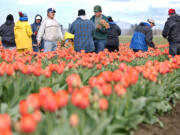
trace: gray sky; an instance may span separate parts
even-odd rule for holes
[[[0,24],[4,23],[6,16],[10,13],[14,15],[16,21],[17,19],[18,21],[18,11],[23,11],[27,13],[29,18],[29,22],[33,24],[35,14],[41,14],[45,19],[46,15],[47,8],[51,7],[55,8],[57,12],[56,15],[56,19],[65,27],[67,27],[69,23],[71,23],[76,19],[77,15],[77,11],[80,9],[85,9],[87,13],[87,17],[89,18],[94,14],[93,11],[93,7],[96,5],[101,5],[103,9],[103,14],[104,14],[108,16],[113,16],[114,20],[118,20],[127,22],[132,23],[138,23],[142,21],[146,21],[148,17],[149,18],[152,18],[156,20],[156,23],[162,24],[166,21],[167,17],[167,13],[169,8],[175,8],[179,14],[180,12],[180,0],[5,0],[1,0],[0,17]]]

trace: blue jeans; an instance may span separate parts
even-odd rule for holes
[[[106,40],[94,40],[95,48],[95,52],[98,53],[101,51],[104,51],[106,44]]]
[[[9,44],[5,43],[2,44],[4,49],[13,50],[17,49],[16,48],[15,44],[14,46],[10,46]]]
[[[35,52],[39,52],[39,47],[37,46],[33,46],[33,51]]]
[[[57,41],[44,41],[44,52],[51,52],[56,50],[57,48]]]
[[[4,47],[4,49],[13,50],[17,49],[15,48],[17,47]]]

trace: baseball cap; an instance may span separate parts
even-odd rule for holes
[[[47,11],[48,13],[51,12],[56,13],[55,9],[53,8],[49,8]]]
[[[101,6],[98,5],[94,7],[94,12],[102,12],[102,10]]]
[[[155,20],[153,19],[150,19],[146,20],[150,23],[152,23],[155,27]]]
[[[37,15],[36,20],[41,20],[41,18],[42,17],[38,16]]]

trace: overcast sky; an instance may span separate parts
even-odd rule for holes
[[[0,5],[1,6],[0,11],[0,24],[2,24],[5,20],[6,16],[10,13],[14,15],[16,21],[17,19],[18,21],[18,11],[23,11],[27,13],[29,18],[29,22],[31,23],[34,21],[34,17],[37,13],[42,15],[45,19],[46,15],[47,8],[51,7],[55,8],[57,12],[56,15],[56,19],[65,27],[67,27],[69,22],[70,23],[72,22],[76,19],[77,15],[77,11],[80,9],[85,9],[87,13],[87,17],[89,18],[94,14],[93,11],[93,7],[96,5],[101,5],[102,7],[103,13],[107,16],[111,16],[116,20],[123,21],[131,23],[139,23],[139,22],[147,20],[147,18],[151,18],[155,19],[157,23],[161,23],[162,24],[166,21],[167,17],[167,13],[169,8],[175,8],[179,14],[180,12],[180,0],[5,0],[1,0]]]

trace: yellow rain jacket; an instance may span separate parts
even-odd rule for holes
[[[30,24],[29,25],[28,21],[20,21],[18,20],[15,24],[14,31],[15,37],[16,47],[18,51],[19,49],[19,52],[26,51],[26,50],[31,51],[32,49],[32,30]]]
[[[74,39],[75,36],[72,34],[68,32],[66,32],[64,36],[65,41],[66,40],[71,39],[75,40]],[[72,45],[72,46],[74,50],[74,41]]]

